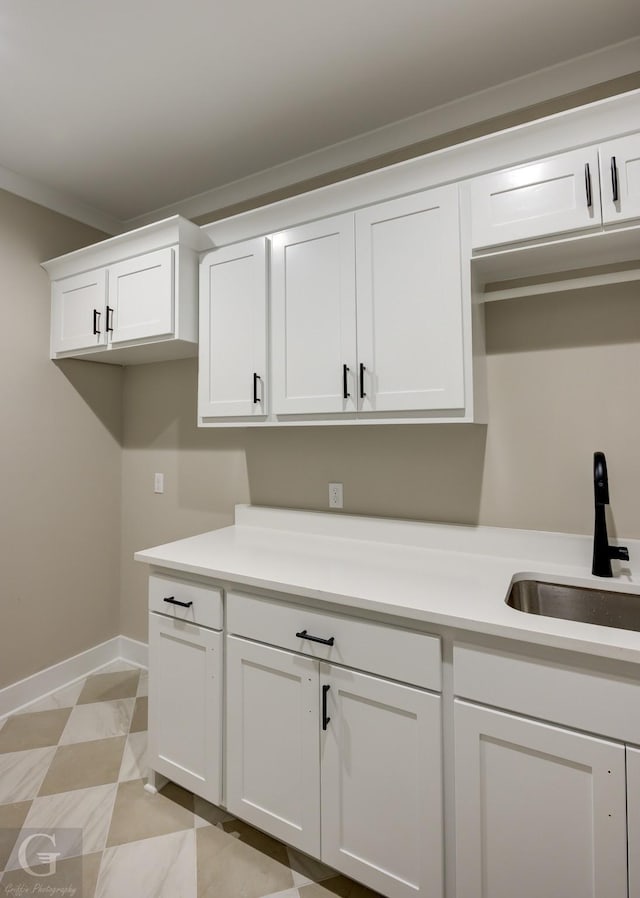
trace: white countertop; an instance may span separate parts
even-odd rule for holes
[[[591,576],[592,540],[585,536],[486,527],[428,524],[336,514],[236,506],[236,525],[137,552],[134,559],[154,566],[345,606],[422,622],[640,663],[640,633],[543,617],[514,610],[504,603],[513,580],[531,578],[640,594],[640,541],[619,538],[615,543],[628,545],[631,559],[628,563],[613,562],[614,578],[608,579]]]

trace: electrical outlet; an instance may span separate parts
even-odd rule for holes
[[[164,477],[163,473],[154,473],[154,492],[160,494],[164,493]]]
[[[343,508],[343,483],[329,483],[329,507],[339,509]]]

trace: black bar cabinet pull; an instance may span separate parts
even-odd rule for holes
[[[333,646],[335,641],[335,637],[330,637],[329,639],[325,639],[308,634],[306,629],[295,634],[297,638],[305,639],[311,641],[329,646]]]
[[[359,388],[360,398],[362,399],[366,397],[366,393],[364,390],[364,373],[366,369],[365,365],[362,363],[360,363],[359,368]]]
[[[106,333],[113,332],[112,315],[114,310],[107,305],[106,310]]]
[[[185,602],[179,601],[172,596],[170,597],[166,597],[162,600],[167,603],[183,607],[188,608],[192,607],[194,601]]]
[[[99,335],[101,332],[98,327],[100,316],[101,313],[96,309],[93,309],[93,335]]]
[[[587,207],[590,208],[592,207],[592,189],[589,163],[585,163],[585,185],[586,191]]]
[[[258,396],[258,383],[261,379],[259,375],[255,371],[253,374],[253,404],[257,404],[260,400]]]
[[[350,396],[348,389],[348,379],[349,367],[345,364],[343,364],[343,398],[347,400]]]
[[[611,160],[611,175],[612,185],[613,203],[618,202],[619,198],[619,194],[618,173],[617,168],[616,157],[612,155]]]
[[[330,688],[330,684],[326,684],[322,686],[322,728],[325,732],[331,719],[327,714],[327,695]]]

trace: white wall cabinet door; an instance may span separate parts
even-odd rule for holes
[[[280,232],[272,237],[272,282],[273,410],[277,415],[352,412],[356,410],[356,341],[354,219],[351,213]]]
[[[217,805],[221,800],[221,768],[222,661],[223,633],[151,612],[149,638],[149,666],[151,671],[149,699],[149,767]]]
[[[622,745],[455,700],[456,864],[456,898],[567,898],[573,896],[596,898],[627,898],[627,874],[625,752]]]
[[[356,213],[357,321],[358,325],[359,407],[362,411],[388,411],[460,408],[464,407],[464,379],[461,274],[458,191],[454,185],[379,204]]]
[[[330,665],[324,662],[320,666],[323,710],[326,714],[321,746],[322,792],[322,861],[391,898],[422,895],[437,898],[443,890],[441,722],[440,697],[406,686]]]
[[[584,148],[482,176],[471,181],[472,223],[472,244],[475,249],[601,227],[600,191],[598,181],[598,153],[596,148]]]
[[[632,748],[626,748],[627,774],[627,804],[628,826],[628,853],[629,875],[629,898],[640,898],[640,754],[640,750]]]
[[[104,269],[98,269],[53,282],[52,292],[52,313],[51,346],[52,354],[102,346],[106,345],[106,279]]]
[[[108,267],[109,306],[107,315],[110,342],[114,344],[174,334],[174,250],[170,247],[153,252],[144,254]]]
[[[604,224],[612,224],[627,220],[640,218],[640,134],[636,134],[605,143],[600,148],[600,173],[602,189],[602,209]]]
[[[319,691],[318,684],[318,662],[286,651],[254,643],[235,637],[227,637],[227,750],[226,757],[227,779],[226,803],[230,812],[291,845],[317,857],[320,851]]]
[[[264,416],[267,412],[267,269],[266,238],[260,238],[210,252],[200,263],[200,338],[198,404],[200,417]]]

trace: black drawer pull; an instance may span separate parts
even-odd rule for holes
[[[107,333],[113,333],[113,315],[114,309],[106,305],[106,329]]]
[[[363,363],[360,363],[359,368],[359,388],[360,398],[362,399],[366,398],[366,393],[364,389],[364,373],[367,369]]]
[[[256,404],[260,402],[258,395],[258,384],[261,380],[260,376],[255,372],[253,374],[253,403]]]
[[[343,364],[343,399],[346,399],[350,398],[350,393],[348,390],[348,379],[349,367],[345,364]]]
[[[334,646],[335,638],[331,636],[329,639],[325,639],[308,634],[306,629],[294,634],[299,638],[309,640],[318,643],[330,646]]]
[[[329,723],[331,719],[327,714],[327,695],[330,688],[330,684],[322,685],[322,728],[325,732]]]
[[[592,188],[591,183],[590,168],[589,163],[585,163],[585,181],[586,199],[586,203],[588,208],[592,208],[593,203],[592,196]]]
[[[101,332],[98,326],[100,319],[101,313],[97,309],[93,309],[93,335],[99,335]]]
[[[618,172],[617,168],[616,157],[612,155],[611,160],[611,169],[612,191],[612,198],[614,203],[619,202],[619,193]]]
[[[194,601],[185,602],[179,601],[172,596],[170,597],[165,597],[163,600],[164,602],[186,608],[192,607]]]

